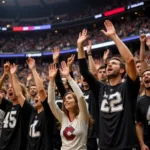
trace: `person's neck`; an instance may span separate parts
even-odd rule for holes
[[[83,87],[84,91],[88,90],[89,88],[89,86],[88,85],[84,85]]]
[[[118,77],[113,78],[109,79],[109,83],[111,86],[115,86],[121,83],[122,79],[122,78],[118,76]]]
[[[150,90],[146,90],[146,95],[149,96],[150,96]]]
[[[68,116],[70,121],[73,121],[75,119],[75,115],[74,112],[70,111],[69,112],[69,116]]]
[[[43,107],[42,106],[38,108],[37,107],[37,112],[38,114],[42,112],[43,111]]]
[[[19,104],[18,100],[13,100],[12,103],[14,105],[18,105]]]

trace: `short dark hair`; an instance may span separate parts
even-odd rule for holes
[[[142,73],[141,75],[143,78],[143,74],[148,71],[150,71],[150,68],[146,68]]]
[[[106,66],[105,65],[101,65],[98,69],[98,71],[102,69],[106,69]]]
[[[113,57],[108,61],[112,60],[116,60],[120,62],[120,68],[125,70],[123,74],[122,75],[122,79],[126,73],[125,65],[122,59],[118,57]]]
[[[136,64],[141,63],[141,61],[139,59],[135,61]]]
[[[28,87],[31,88],[33,86],[37,87],[36,86],[35,84],[32,84]]]

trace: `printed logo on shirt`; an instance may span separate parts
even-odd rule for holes
[[[73,134],[73,133],[75,129],[71,126],[70,127],[66,127],[63,132],[63,134],[66,139],[66,140],[70,141],[74,139],[74,138],[77,136]]]
[[[150,125],[150,105],[147,112],[146,118],[148,121],[148,125]]]
[[[117,92],[109,95],[107,95],[105,91],[101,105],[101,110],[102,112],[111,113],[118,112],[123,110],[123,104],[120,102],[122,102],[121,93]]]
[[[33,124],[30,126],[30,128],[29,135],[33,138],[40,137],[41,133],[40,135],[40,131],[36,131],[36,125],[38,124],[38,120],[34,120]]]
[[[14,111],[7,112],[6,116],[3,122],[3,128],[14,128],[16,126],[17,120],[16,118],[17,112],[16,110],[12,110]]]

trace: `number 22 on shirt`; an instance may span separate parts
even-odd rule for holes
[[[16,117],[17,111],[9,111],[11,112],[7,112],[6,116],[3,122],[3,128],[14,128],[16,125],[16,121],[17,123]]]

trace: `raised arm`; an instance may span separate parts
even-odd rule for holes
[[[146,40],[146,36],[147,35],[144,34],[140,35],[140,56],[141,68],[141,72],[143,72],[147,67],[148,69],[148,65],[146,61],[145,47]]]
[[[96,66],[93,59],[91,51],[92,47],[92,41],[90,39],[88,42],[87,51],[89,66],[89,71],[98,79],[97,73],[98,73]]]
[[[55,102],[55,84],[54,84],[56,73],[57,75],[57,71],[58,69],[56,68],[56,64],[51,64],[49,67],[49,79],[48,94],[48,102],[50,107],[53,114],[60,123],[62,122],[63,113]]]
[[[39,74],[37,73],[35,61],[33,58],[28,58],[27,63],[33,75],[36,86],[40,97],[41,102],[43,102],[46,98],[47,97],[46,92],[44,88],[44,86],[42,80],[40,78]]]
[[[104,52],[103,59],[103,63],[106,67],[107,66],[107,62],[109,54],[110,54],[110,50],[108,49]]]
[[[19,82],[16,75],[17,67],[14,63],[13,65],[11,65],[10,71],[12,78],[13,88],[15,92],[17,99],[21,107],[23,107],[25,100],[25,98],[22,92],[20,83]]]
[[[70,85],[74,92],[77,97],[79,107],[81,118],[85,120],[86,121],[90,120],[89,119],[89,115],[86,104],[83,94],[79,87],[73,79],[73,77],[72,79],[69,73],[69,69],[64,60],[61,64],[61,68],[60,70],[62,75],[66,77]]]
[[[10,71],[10,63],[8,62],[7,61],[4,65],[4,70],[3,74],[0,79],[0,88],[1,88],[3,84],[5,79],[6,79],[7,75],[9,75]]]
[[[81,74],[89,85],[90,88],[96,97],[98,97],[99,89],[100,85],[102,85],[90,72],[88,68],[88,66],[86,60],[85,53],[83,47],[85,42],[88,37],[87,32],[88,31],[84,29],[80,34],[79,32],[79,37],[77,41],[78,53],[79,64],[80,72]]]
[[[104,23],[105,26],[107,31],[102,30],[103,33],[107,36],[111,38],[115,43],[118,49],[121,56],[125,62],[126,64],[126,71],[129,77],[134,81],[136,80],[137,76],[136,68],[134,58],[127,46],[123,43],[116,33],[115,29],[111,21],[107,20]]]
[[[75,56],[75,54],[72,54],[67,60],[67,65],[69,68],[69,72],[72,78],[73,78],[73,73],[72,66],[74,62]]]
[[[58,70],[55,78],[55,82],[59,92],[60,92],[61,97],[65,97],[64,96],[66,92],[66,90],[63,83],[60,75],[60,71]],[[56,64],[56,67],[59,68],[59,63],[60,49],[59,47],[55,47],[53,51],[53,63]]]

